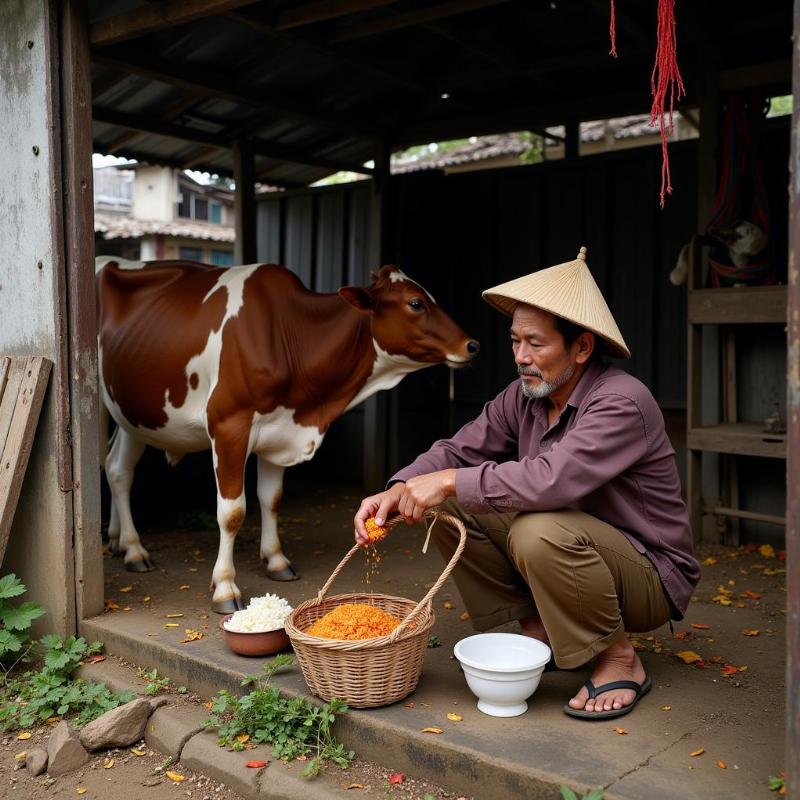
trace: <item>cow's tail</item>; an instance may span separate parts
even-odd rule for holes
[[[117,426],[109,437],[110,415],[106,406],[101,397],[100,401],[98,446],[99,450],[99,464],[101,471],[104,469],[107,457],[110,449],[118,433]]]

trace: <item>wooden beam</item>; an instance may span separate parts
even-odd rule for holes
[[[185,24],[200,18],[223,13],[245,5],[250,5],[256,0],[167,0],[163,2],[155,3],[95,22],[90,27],[90,44],[94,47],[108,46],[163,29]]]
[[[274,21],[275,29],[284,30],[332,19],[393,4],[397,0],[317,0],[294,8],[290,8],[278,14]]]
[[[234,262],[238,264],[251,264],[257,260],[256,235],[255,172],[255,159],[251,140],[241,139],[234,143],[232,152],[233,156],[235,189],[235,229]]]
[[[274,92],[257,93],[239,84],[236,75],[226,75],[195,65],[176,64],[158,56],[127,47],[111,51],[101,50],[93,51],[93,60],[98,63],[151,80],[155,80],[190,91],[273,112],[276,116],[297,120],[308,124],[336,129],[361,138],[372,140],[380,135],[379,129],[366,123],[354,122],[352,115],[339,114],[309,109],[309,105],[303,106]]]
[[[792,75],[792,64],[791,59],[782,59],[769,62],[721,71],[719,79],[719,87],[721,91],[728,91],[751,87],[777,85],[785,85],[788,90],[791,85]]]
[[[389,17],[352,25],[336,33],[328,39],[328,43],[339,43],[422,24],[449,17],[509,2],[509,0],[451,0],[451,1],[427,8],[394,15]]]

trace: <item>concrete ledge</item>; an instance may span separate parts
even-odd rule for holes
[[[175,761],[182,760],[182,752],[186,744],[192,737],[203,730],[201,724],[202,720],[208,717],[208,712],[200,709],[168,707],[159,708],[153,713],[148,721],[145,732],[145,741],[150,748],[171,756]]]

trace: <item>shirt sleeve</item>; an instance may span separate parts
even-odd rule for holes
[[[487,460],[477,465],[459,469],[456,474],[456,494],[460,503],[469,511],[540,511],[564,508],[590,493],[620,474],[643,457],[648,450],[647,431],[644,418],[637,404],[629,398],[613,393],[595,398],[570,430],[547,451],[537,455],[503,463]]]
[[[497,461],[518,456],[518,441],[517,394],[520,388],[518,380],[485,405],[479,417],[463,426],[452,438],[437,441],[411,464],[392,476],[388,483],[407,480],[412,477],[451,468],[473,467],[488,460]]]

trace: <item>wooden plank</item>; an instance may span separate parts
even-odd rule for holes
[[[10,365],[10,357],[4,357],[0,359],[0,399],[3,396],[7,380],[8,372]]]
[[[737,395],[736,346],[736,329],[727,326],[723,331],[723,350],[722,357],[724,422],[735,423],[738,419]],[[725,493],[726,502],[730,507],[737,508],[739,504],[738,477],[738,462],[736,456],[731,456],[723,458],[723,466]],[[732,516],[727,521],[723,534],[723,543],[728,546],[738,546],[740,534],[739,518]]]
[[[12,358],[8,366],[5,389],[0,399],[0,454],[4,449],[9,433],[24,371],[24,364],[20,359]]]
[[[30,357],[24,360],[14,360],[21,368],[21,379],[8,434],[3,447],[0,462],[0,564],[4,556],[17,503],[35,434],[52,363],[42,357]],[[3,395],[4,401],[8,393],[7,390]]]
[[[734,507],[720,506],[715,506],[707,510],[709,513],[720,516],[724,516],[739,519],[746,519],[784,526],[786,521],[784,517],[780,516],[748,511]]]
[[[786,434],[768,434],[763,432],[763,423],[751,422],[739,422],[689,428],[687,432],[687,445],[690,449],[721,453],[779,458],[786,458]]]
[[[397,0],[314,0],[294,8],[288,8],[276,16],[274,25],[277,30],[285,30],[332,19],[393,4]]]
[[[240,7],[253,4],[254,0],[167,0],[137,8],[131,11],[103,19],[91,25],[89,31],[90,41],[93,46],[106,46],[167,28],[185,24],[197,19],[230,11]]]
[[[759,286],[754,287],[702,289],[690,291],[688,296],[689,322],[696,324],[735,324],[786,323],[787,286]]]

